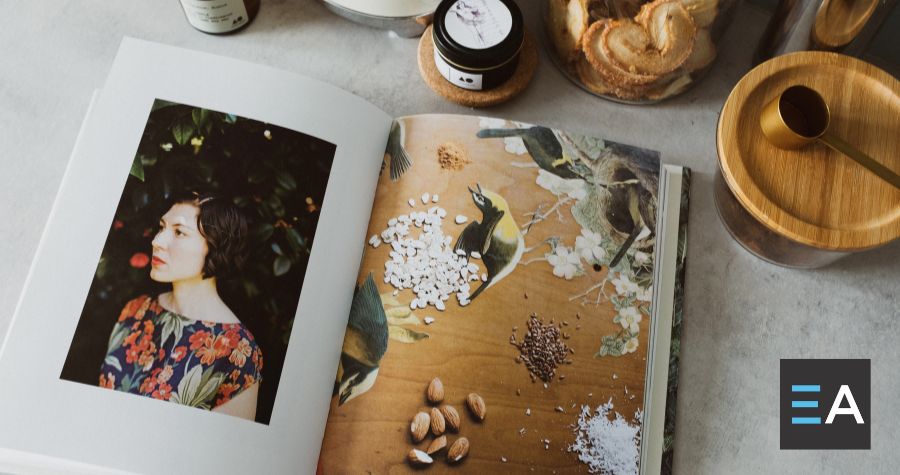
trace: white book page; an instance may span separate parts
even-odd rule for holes
[[[109,468],[146,473],[179,471],[187,473],[306,473],[315,469],[353,290],[391,118],[371,104],[331,86],[296,75],[238,61],[126,38],[83,131],[66,173],[0,356],[0,447]],[[271,417],[268,425],[212,412],[60,379],[60,375],[152,104],[157,98],[267,122],[336,144],[334,156]]]

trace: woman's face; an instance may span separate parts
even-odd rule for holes
[[[199,210],[195,205],[187,203],[176,204],[163,215],[159,224],[160,229],[152,241],[151,279],[160,282],[174,282],[193,279],[201,279],[208,249],[206,241],[198,229],[198,220]]]

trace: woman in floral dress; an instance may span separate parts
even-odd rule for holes
[[[172,290],[154,297],[142,295],[126,303],[111,333],[107,353],[101,368],[99,384],[103,387],[254,420],[263,364],[261,351],[253,336],[217,294],[216,278],[238,271],[244,261],[248,223],[237,207],[227,200],[212,197],[194,196],[176,202],[161,218],[158,232],[152,242],[151,280],[172,284]]]

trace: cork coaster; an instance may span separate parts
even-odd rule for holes
[[[473,91],[460,88],[448,82],[439,72],[434,62],[434,46],[432,34],[432,26],[429,26],[422,35],[418,48],[418,62],[420,73],[428,86],[441,96],[452,102],[471,107],[486,107],[496,105],[507,101],[524,90],[530,82],[537,68],[538,60],[538,53],[534,40],[526,30],[518,65],[513,75],[506,82],[495,88],[484,91]]]

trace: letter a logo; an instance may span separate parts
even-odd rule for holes
[[[853,415],[857,424],[864,424],[862,416],[855,401],[848,385],[841,385],[825,423],[828,424],[832,424],[836,415],[842,414],[847,415]],[[846,398],[850,407],[840,407],[841,401]]]

